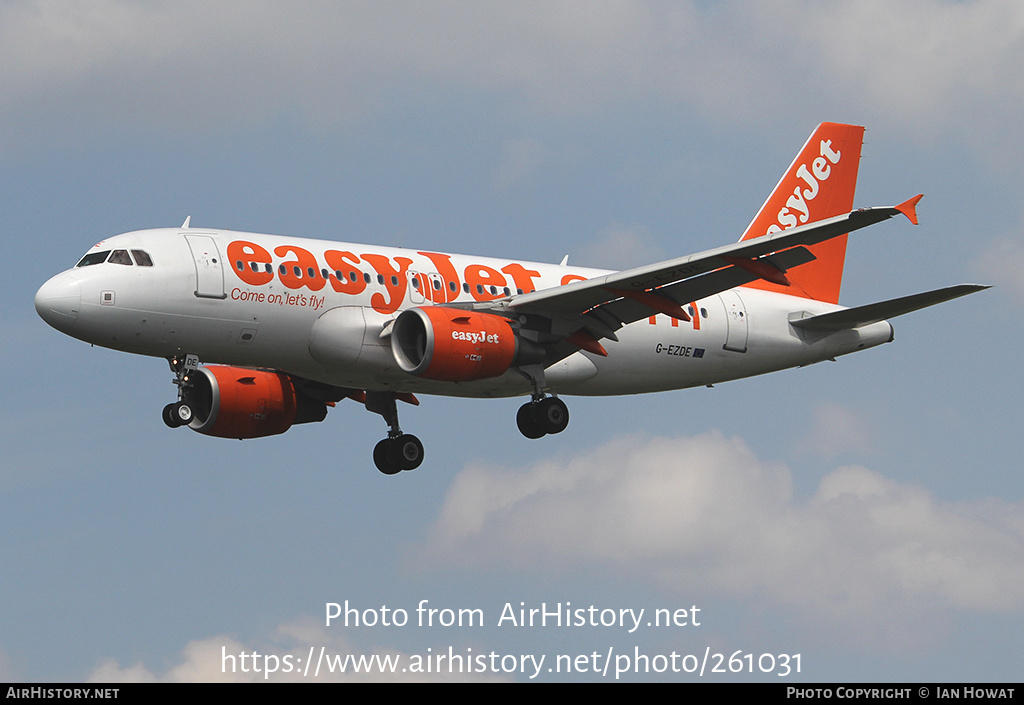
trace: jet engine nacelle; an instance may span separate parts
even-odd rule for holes
[[[393,355],[400,368],[411,374],[428,379],[447,381],[469,381],[501,376],[513,365],[541,361],[544,351],[537,345],[518,337],[508,320],[497,315],[436,306],[411,308],[401,313],[395,321],[391,338]]]
[[[188,426],[199,433],[218,437],[242,439],[263,437],[283,433],[294,424],[324,420],[328,406],[322,401],[304,395],[297,390],[292,379],[286,373],[224,366],[199,367],[190,380],[186,399],[194,416]]]

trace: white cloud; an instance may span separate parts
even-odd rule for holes
[[[829,402],[818,405],[814,410],[814,423],[809,434],[798,445],[798,452],[815,455],[827,459],[832,459],[844,453],[851,452],[870,454],[876,450],[875,446],[878,435],[863,418],[851,410],[839,404]]]
[[[819,623],[841,623],[852,632],[901,641],[907,628],[943,621],[934,617],[952,610],[1019,611],[1024,603],[1024,507],[994,499],[981,503],[941,503],[922,488],[898,484],[862,467],[841,467],[824,476],[815,495],[806,500],[794,498],[788,469],[756,458],[742,441],[714,432],[691,438],[620,438],[573,458],[546,461],[525,469],[505,470],[474,464],[458,474],[425,546],[425,560],[435,563],[512,566],[516,569],[563,570],[595,565],[634,576],[654,574],[662,587],[683,592],[703,591],[739,597],[762,595]]]
[[[450,88],[497,96],[513,110],[577,116],[610,107],[627,109],[648,98],[692,106],[715,121],[762,121],[769,117],[846,112],[895,123],[914,135],[964,128],[966,138],[1004,149],[1024,102],[1024,79],[1018,69],[1024,59],[1024,6],[1010,0],[963,2],[924,0],[895,4],[873,0],[822,4],[803,0],[774,3],[545,2],[441,3],[303,2],[135,3],[122,0],[26,0],[0,5],[0,121],[24,131],[36,124],[72,126],[72,132],[107,125],[192,130],[263,122],[282,114],[301,115],[312,124],[337,127],[381,108],[385,95],[411,101]]]
[[[103,660],[88,676],[88,682],[307,682],[320,681],[341,682],[495,680],[492,674],[438,672],[436,668],[430,672],[411,672],[417,659],[423,656],[377,647],[360,649],[334,628],[327,628],[313,618],[300,618],[281,625],[271,637],[256,645],[243,643],[234,638],[222,635],[191,641],[183,649],[176,663],[160,674],[139,663],[124,667],[112,659]],[[354,659],[367,658],[373,663],[372,670],[354,668]],[[338,668],[328,669],[328,661],[337,664],[346,659],[347,669],[344,673]],[[394,668],[379,666],[386,661],[393,664]],[[320,664],[320,674],[316,675],[316,663]],[[325,661],[319,658],[323,648]],[[312,654],[312,659],[307,672],[306,667]]]

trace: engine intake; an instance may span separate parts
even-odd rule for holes
[[[299,392],[290,376],[281,372],[221,366],[199,367],[190,384],[187,399],[195,416],[188,426],[201,434],[219,437],[240,439],[264,437],[286,432],[293,424],[322,421],[327,415],[327,405],[321,400],[314,399]]]
[[[400,368],[411,374],[428,379],[447,381],[469,381],[500,376],[515,364],[525,364],[542,360],[544,355],[541,347],[518,337],[507,319],[491,314],[434,306],[408,309],[400,314],[394,324],[391,339],[393,355]]]

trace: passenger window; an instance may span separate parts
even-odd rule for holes
[[[88,254],[82,258],[82,260],[75,266],[80,267],[89,266],[105,262],[110,253],[109,249],[108,251],[102,251]]]
[[[133,263],[127,251],[125,250],[116,250],[111,253],[108,262],[116,264],[131,266]]]
[[[153,263],[151,258],[147,252],[140,250],[131,250],[132,253],[138,266],[151,267]]]

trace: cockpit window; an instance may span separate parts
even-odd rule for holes
[[[84,267],[105,262],[110,252],[109,250],[103,251],[89,253],[85,256],[82,259],[76,266],[79,267]]]
[[[112,251],[109,250],[87,253],[79,262],[76,266],[81,267],[89,266],[106,262],[129,266],[133,265],[132,257],[134,257],[134,264],[145,267],[154,267],[152,259],[146,251],[140,250],[131,250],[131,256],[127,250],[120,249]]]

